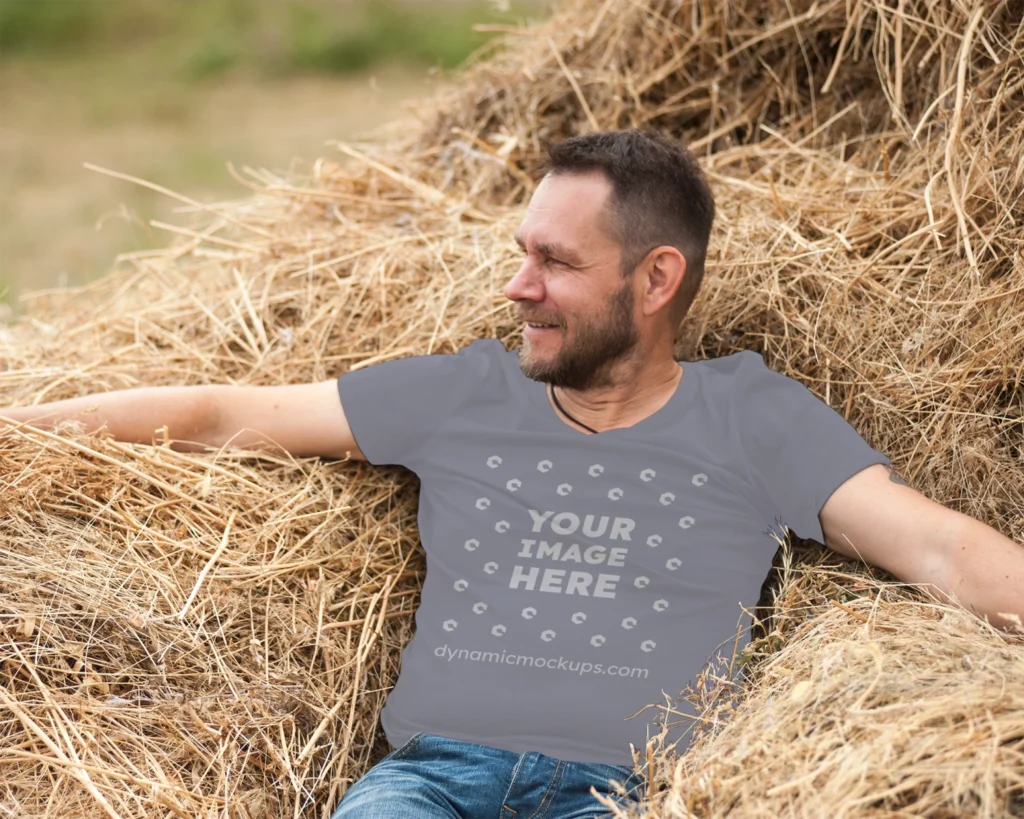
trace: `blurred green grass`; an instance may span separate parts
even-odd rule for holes
[[[475,23],[514,23],[522,19],[522,9],[538,10],[539,2],[498,3],[445,0],[438,2],[371,2],[365,0],[65,0],[0,0],[0,58],[83,58],[145,47],[149,61],[158,62],[181,79],[203,80],[234,70],[248,70],[263,78],[306,72],[346,74],[386,62],[425,67],[454,68],[488,40],[489,34],[472,31]]]
[[[225,162],[277,169],[324,154],[326,138],[349,139],[399,115],[402,100],[425,95],[493,35],[472,31],[476,23],[524,25],[547,14],[547,0],[435,0],[373,3],[362,0],[0,0],[0,301],[14,307],[22,291],[82,284],[108,271],[117,253],[165,246],[170,235],[149,225],[150,219],[180,223],[172,210],[179,204],[145,188],[82,169],[84,161],[144,179],[206,202],[244,196],[225,168]]]

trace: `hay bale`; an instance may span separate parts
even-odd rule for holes
[[[686,697],[701,707],[700,737],[687,754],[662,756],[652,765],[653,794],[642,815],[664,817],[713,817],[846,816],[1006,817],[1024,815],[1024,654],[1019,637],[1014,640],[964,610],[921,601],[860,571],[824,566],[829,557],[824,547],[804,565],[785,564],[774,631],[751,644],[750,661],[756,666],[755,681],[741,692],[711,670]]]
[[[512,238],[546,142],[596,128],[647,126],[686,139],[703,159],[720,205],[704,286],[679,335],[677,357],[689,360],[757,349],[771,367],[799,379],[844,415],[923,493],[1024,542],[1024,230],[1024,30],[1020,2],[761,2],[569,1],[542,27],[506,35],[504,47],[465,70],[457,88],[422,109],[422,129],[339,149],[299,179],[246,168],[244,202],[183,208],[196,214],[164,250],[125,254],[108,277],[75,293],[37,295],[25,320],[0,330],[0,404],[31,403],[138,385],[306,383],[397,356],[455,351],[479,336],[517,345],[519,328],[501,290],[518,263]],[[231,452],[197,455],[123,444],[65,429],[56,434],[23,430],[0,449],[0,628],[2,806],[22,816],[327,816],[347,787],[386,751],[376,720],[411,628],[425,566],[417,545],[415,476],[399,469]],[[811,548],[792,569],[786,547],[781,590],[770,621],[742,659],[752,669],[745,698],[707,677],[686,695],[703,708],[700,735],[685,758],[652,749],[650,816],[721,816],[1024,815],[1023,638],[998,632],[952,606],[937,606],[877,573]]]

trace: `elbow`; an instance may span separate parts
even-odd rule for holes
[[[223,387],[211,385],[185,388],[182,404],[182,423],[173,435],[175,442],[172,448],[182,451],[199,451],[208,447],[218,448],[226,442],[224,414],[224,404],[221,394]]]

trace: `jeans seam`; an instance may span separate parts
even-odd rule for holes
[[[564,761],[560,760],[556,762],[556,767],[547,789],[538,806],[538,809],[527,819],[535,819],[547,812],[547,807],[545,807],[545,802],[551,793],[551,802],[553,802],[558,790],[564,770],[569,764]],[[552,793],[552,785],[554,785],[554,793]]]
[[[505,795],[502,800],[502,811],[508,810],[517,815],[518,815],[518,811],[507,806],[507,800],[512,791],[521,771],[525,758],[525,754],[520,756],[513,772],[512,779]]]

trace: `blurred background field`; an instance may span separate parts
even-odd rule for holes
[[[539,0],[81,0],[0,0],[0,312],[18,310],[18,296],[26,290],[80,285],[112,269],[116,254],[166,246],[173,234],[149,224],[150,220],[181,224],[180,203],[145,187],[82,167],[87,163],[142,179],[207,203],[249,196],[225,166],[263,168],[284,175],[307,168],[318,156],[336,153],[325,140],[364,137],[378,127],[413,116],[403,103],[427,95],[494,34],[473,27],[520,25],[542,19],[549,11]]]

